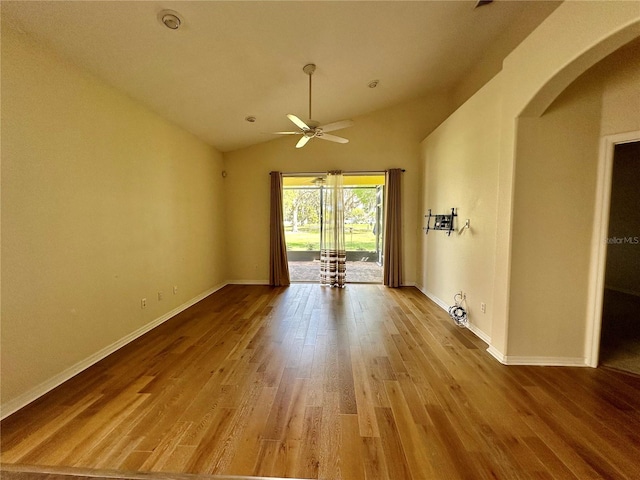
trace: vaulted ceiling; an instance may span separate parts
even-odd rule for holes
[[[37,38],[64,56],[224,152],[275,138],[264,133],[292,128],[285,116],[289,112],[308,119],[308,78],[301,68],[309,62],[318,65],[313,78],[313,118],[323,123],[354,117],[433,92],[450,92],[485,61],[501,58],[556,8],[559,2],[497,0],[491,4],[474,9],[476,1],[452,1],[132,1],[50,1],[1,2],[3,20],[15,28]],[[163,25],[157,15],[164,9],[176,10],[182,19],[180,28],[172,31]],[[376,89],[367,87],[372,80],[380,80]],[[245,122],[246,116],[256,116],[256,123]]]

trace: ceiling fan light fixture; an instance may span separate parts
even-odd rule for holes
[[[162,10],[158,15],[159,21],[166,27],[172,30],[178,30],[183,22],[181,16],[177,12],[170,10]]]

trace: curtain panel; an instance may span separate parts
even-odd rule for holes
[[[345,287],[346,275],[346,256],[344,230],[343,178],[342,171],[332,171],[327,174],[323,200],[323,208],[320,261],[320,284],[341,288]]]
[[[269,281],[271,286],[286,286],[290,284],[290,280],[284,230],[283,207],[283,197],[282,176],[280,172],[271,172],[270,207],[270,268]]]
[[[402,276],[402,227],[401,220],[402,216],[401,203],[401,187],[402,169],[392,169],[387,172],[386,184],[387,188],[386,210],[385,215],[386,219],[385,226],[384,247],[383,282],[385,286],[396,288],[401,286]]]

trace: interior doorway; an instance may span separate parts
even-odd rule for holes
[[[615,144],[613,154],[613,163],[611,173],[611,187],[604,281],[599,361],[600,365],[607,366],[640,374],[640,208],[640,141]]]
[[[384,218],[384,200],[385,174],[351,174],[344,172],[344,221],[346,257],[346,283],[382,283],[383,276]],[[320,282],[320,247],[323,197],[325,193],[325,175],[297,174],[295,175],[283,175],[283,212],[290,279],[293,282]]]

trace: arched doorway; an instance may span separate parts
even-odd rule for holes
[[[621,86],[614,68],[610,75],[602,66],[611,66],[610,59],[634,44],[628,37],[617,32],[568,64],[567,69],[550,78],[523,110],[517,121],[513,205],[508,336],[508,353],[528,363],[597,366],[600,325],[602,287],[596,288],[600,245],[607,235],[595,230],[601,193],[602,168],[599,164],[598,153],[600,139],[603,134],[636,128],[637,108],[620,122],[612,105],[620,106],[621,98],[634,99],[628,106],[630,112],[637,103],[633,94],[628,95],[632,81]],[[637,23],[634,30],[637,37]]]

